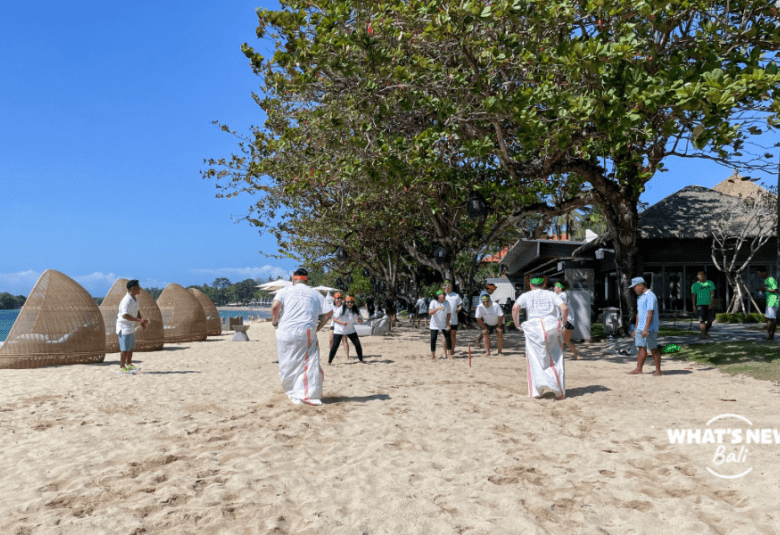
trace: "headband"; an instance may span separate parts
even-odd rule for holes
[[[451,281],[447,280],[445,280],[442,284],[442,286],[449,286],[447,285],[451,286],[452,285]]]
[[[308,277],[303,275],[294,275],[293,278],[293,280],[298,280],[307,281],[308,279]]]
[[[563,283],[557,282],[555,284],[556,287],[562,288],[560,289],[565,289],[565,285]]]
[[[483,295],[481,299],[483,301],[490,301],[490,297],[486,295]]]
[[[530,279],[530,283],[536,285],[540,285],[544,283],[544,278],[542,277],[536,277],[538,278],[534,278]]]
[[[496,285],[492,283],[489,283],[485,286],[489,288],[491,287],[494,288],[498,288],[497,287]]]
[[[347,295],[346,298],[346,300],[350,300],[350,299],[354,301],[354,297],[349,295]]]
[[[338,299],[342,298],[342,294],[339,292],[338,292],[334,295],[334,299],[340,298]]]
[[[436,293],[437,297],[439,295],[441,295],[443,294],[442,290],[438,290]]]

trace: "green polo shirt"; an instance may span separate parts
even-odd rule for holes
[[[696,295],[696,305],[711,305],[711,292],[715,290],[715,284],[711,281],[707,280],[702,283],[698,281],[692,285],[691,293]]]
[[[780,298],[777,293],[766,292],[766,305],[769,307],[777,307],[779,302]],[[770,290],[777,290],[778,286],[776,280],[772,277],[768,277],[764,282],[765,287]]]

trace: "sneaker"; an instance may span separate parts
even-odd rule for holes
[[[123,375],[132,374],[132,373],[127,367],[123,367],[122,369],[121,367],[117,373],[118,374]]]
[[[135,373],[141,370],[140,369],[140,368],[135,367],[135,366],[131,364],[127,366],[127,370],[131,373]]]

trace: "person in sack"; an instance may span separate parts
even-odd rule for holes
[[[452,349],[452,342],[449,335],[450,331],[451,308],[445,297],[444,291],[440,290],[436,291],[436,299],[431,301],[428,311],[430,318],[429,324],[430,332],[430,338],[431,356],[434,361],[436,359],[436,344],[439,333],[443,334],[443,345],[445,358],[449,358],[448,352]]]
[[[277,293],[272,303],[272,324],[276,330],[278,358],[282,388],[294,404],[322,405],[321,401],[324,373],[320,365],[319,348],[316,333],[322,328],[334,312],[327,309],[324,296],[307,285],[308,273],[305,269],[297,269],[293,275],[293,285],[284,288]],[[280,313],[284,311],[280,322]]]
[[[335,309],[332,316],[334,325],[333,340],[328,359],[328,365],[331,365],[332,361],[337,353],[338,347],[344,337],[348,337],[352,342],[355,347],[359,361],[363,363],[362,347],[354,326],[355,322],[362,324],[363,320],[355,303],[354,297],[348,295],[343,305]],[[347,359],[349,359],[349,351],[347,345]]]
[[[490,351],[491,341],[490,337],[493,332],[496,332],[497,344],[497,351],[498,355],[502,355],[503,345],[503,311],[497,303],[492,302],[489,295],[485,294],[481,296],[481,302],[477,307],[475,315],[476,320],[480,327],[484,338],[485,356],[490,356]]]
[[[540,398],[550,394],[557,399],[563,399],[565,395],[565,374],[562,341],[561,324],[567,323],[569,312],[568,307],[558,295],[552,292],[546,291],[546,277],[539,275],[531,275],[530,280],[531,291],[522,294],[515,303],[512,309],[512,316],[516,326],[520,325],[525,335],[529,388],[529,397]],[[526,310],[528,320],[519,324],[519,313],[521,308]],[[558,309],[561,313],[561,320],[558,316]]]
[[[574,314],[566,292],[569,288],[569,283],[564,281],[565,282],[556,282],[554,286],[555,292],[567,306],[569,309],[569,314],[567,320],[563,325],[563,334],[562,338],[564,343],[568,346],[572,353],[575,360],[579,360],[580,356],[578,351],[571,341],[572,333],[574,329]],[[561,317],[561,313],[559,308],[559,317]]]

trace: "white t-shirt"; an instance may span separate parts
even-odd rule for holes
[[[356,332],[354,325],[358,319],[358,314],[353,313],[348,309],[344,311],[343,306],[335,308],[332,318],[348,324],[346,325],[341,325],[333,320],[334,334],[339,334],[348,335]]]
[[[322,295],[317,291],[303,283],[298,283],[291,286],[283,288],[276,294],[274,299],[282,303],[283,307],[283,313],[279,323],[279,330],[293,330],[309,328],[316,329],[319,316],[327,312],[328,308]]]
[[[502,308],[497,303],[491,302],[489,306],[487,307],[482,303],[477,307],[475,317],[477,318],[481,318],[485,325],[494,326],[498,325],[499,318],[504,316]]]
[[[458,325],[458,317],[457,312],[458,306],[462,306],[463,302],[461,297],[456,292],[452,292],[446,295],[446,302],[449,302],[451,312],[450,325]]]
[[[426,303],[425,299],[421,298],[416,302],[417,309],[419,314],[425,314],[427,311],[428,307]]]
[[[119,335],[126,335],[134,333],[137,322],[130,321],[123,318],[126,313],[134,317],[138,317],[139,306],[137,300],[128,292],[123,298],[119,305],[118,314],[116,325],[116,333]]]
[[[449,304],[446,300],[441,303],[437,300],[432,300],[429,306],[429,315],[435,308],[444,307],[444,310],[440,310],[434,313],[430,317],[429,328],[432,330],[442,330],[447,329],[447,314],[451,313],[451,309]]]
[[[575,320],[573,312],[566,292],[562,292],[557,294],[568,307],[569,311],[567,319],[567,322],[574,326]],[[562,319],[562,311],[558,308],[558,315],[559,319]]]
[[[527,318],[528,320],[552,316],[557,317],[557,313],[558,307],[564,302],[561,298],[553,292],[541,289],[536,289],[522,294],[514,304],[527,310]]]

